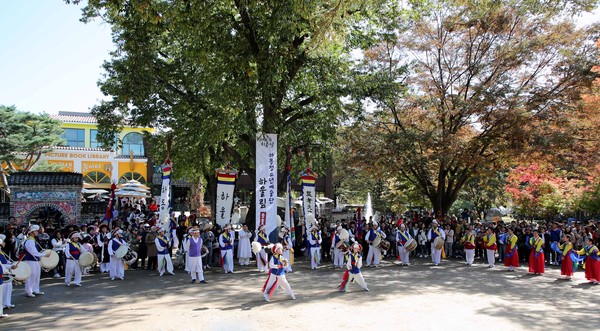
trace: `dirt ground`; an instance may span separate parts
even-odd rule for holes
[[[174,276],[159,277],[156,272],[137,270],[126,271],[125,281],[111,281],[106,274],[84,275],[83,287],[66,287],[63,279],[44,278],[40,284],[45,295],[34,298],[24,298],[23,286],[16,286],[13,292],[13,303],[18,307],[4,311],[11,316],[0,320],[0,330],[242,330],[275,329],[298,330],[346,329],[385,330],[536,330],[571,330],[600,328],[600,286],[587,284],[580,269],[572,282],[560,280],[560,269],[553,267],[541,276],[529,275],[525,266],[510,274],[500,264],[491,270],[481,261],[469,268],[460,260],[445,260],[435,268],[428,259],[415,259],[410,267],[403,267],[388,259],[378,268],[363,268],[363,274],[372,292],[365,292],[352,283],[347,294],[336,291],[343,272],[327,264],[314,271],[310,270],[306,261],[297,261],[294,272],[286,276],[298,299],[292,301],[280,288],[269,304],[263,300],[261,289],[266,278],[254,268],[236,266],[235,274],[224,274],[214,268],[204,273],[208,284],[191,284],[189,276],[179,268]]]

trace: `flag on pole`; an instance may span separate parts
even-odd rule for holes
[[[260,226],[264,226],[266,234],[271,238],[277,227],[277,134],[266,134],[258,133],[256,140],[256,189],[255,193],[256,201],[256,233]]]
[[[171,208],[171,185],[172,165],[171,161],[168,157],[165,162],[161,167],[163,172],[159,209],[159,221],[160,227],[164,229],[166,233],[170,233],[170,217],[169,213]]]
[[[116,201],[115,196],[116,184],[112,182],[111,187],[111,192],[108,206],[107,207],[104,218],[105,221],[109,222],[112,220],[114,213],[114,206]]]
[[[303,214],[305,222],[305,231],[308,236],[309,229],[306,223],[308,213],[309,214],[313,214],[316,218],[316,195],[315,188],[316,182],[318,175],[309,168],[302,172],[301,171],[302,194],[303,210]]]
[[[235,185],[235,181],[237,177],[237,170],[233,169],[228,165],[225,169],[217,169],[216,173],[217,177],[216,213],[215,214],[216,222],[219,226],[223,227],[227,224],[231,223],[231,213],[233,202],[233,198]]]
[[[286,170],[287,172],[287,183],[286,192],[285,213],[285,217],[284,221],[287,226],[290,230],[290,235],[293,247],[295,244],[295,228],[293,216],[292,201],[291,188],[291,184],[290,167],[288,166]]]

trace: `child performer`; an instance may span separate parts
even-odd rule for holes
[[[369,290],[360,270],[362,266],[362,257],[360,253],[362,250],[362,246],[356,241],[352,246],[352,251],[349,255],[346,265],[347,270],[345,271],[342,282],[338,287],[342,292],[346,292],[349,283],[356,281],[364,290],[368,292]]]
[[[271,298],[278,285],[282,287],[293,300],[297,299],[296,298],[285,276],[285,268],[289,262],[289,261],[282,256],[283,250],[283,246],[279,243],[278,243],[272,247],[273,254],[269,262],[269,276],[263,287],[263,293],[265,301],[270,302],[270,298]]]

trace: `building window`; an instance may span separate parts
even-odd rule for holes
[[[85,147],[85,130],[83,129],[64,129],[64,131],[61,137],[66,140],[66,146],[75,147]]]
[[[123,141],[123,148],[122,155],[129,155],[131,150],[135,156],[145,156],[144,152],[143,139],[143,135],[135,132],[131,132],[124,136]]]
[[[84,176],[84,181],[91,184],[110,184],[111,182],[109,175],[102,172],[90,172]]]
[[[119,180],[119,184],[122,184],[127,182],[131,180],[135,180],[141,183],[142,184],[146,184],[146,180],[144,176],[136,172],[127,172],[129,173],[125,173]]]
[[[98,130],[93,129],[91,130],[90,131],[90,148],[99,148],[103,147],[100,145],[102,144],[97,141],[97,136]]]

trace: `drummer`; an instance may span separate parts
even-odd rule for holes
[[[17,264],[11,265],[8,255],[3,252],[3,248],[5,247],[5,241],[6,237],[4,234],[0,234],[0,317],[4,317],[9,316],[3,313],[3,309],[6,308],[10,309],[15,307],[11,302],[13,283],[12,285],[12,281],[3,282],[1,275],[5,273],[10,269],[17,269]]]
[[[29,227],[26,232],[28,236],[23,245],[24,249],[24,256],[23,261],[28,264],[31,270],[31,275],[24,283],[26,297],[34,298],[37,295],[42,295],[45,293],[40,291],[40,276],[41,272],[40,257],[49,257],[53,251],[49,250],[45,253],[42,253],[42,248],[36,241],[40,228],[39,226],[34,224]]]
[[[432,254],[431,255],[434,266],[438,266],[441,261],[441,255],[443,246],[439,249],[436,248],[435,242],[436,238],[441,237],[445,241],[445,232],[440,230],[438,227],[438,222],[434,219],[432,223],[432,227],[428,233],[428,239],[431,243],[431,250]]]
[[[385,234],[379,229],[378,221],[372,220],[372,228],[368,232],[366,236],[367,240],[369,244],[369,249],[366,261],[366,265],[376,267],[380,264],[381,258],[381,250],[378,244],[375,244],[385,238]]]
[[[400,225],[400,229],[396,235],[396,242],[398,246],[398,252],[400,260],[403,266],[409,266],[409,261],[410,251],[405,248],[411,241],[412,237],[407,229],[404,223]]]
[[[81,240],[81,234],[75,231],[69,235],[70,242],[68,244],[67,249],[65,253],[67,261],[66,260],[65,281],[66,286],[70,286],[71,282],[71,279],[74,275],[74,285],[80,287],[81,285],[82,271],[78,261],[81,254],[85,251],[78,241]]]
[[[112,238],[108,244],[108,252],[110,256],[110,270],[109,275],[112,281],[117,278],[124,281],[124,263],[123,259],[116,256],[117,250],[122,246],[127,244],[122,238],[123,230],[119,229],[115,229],[112,234]]]

